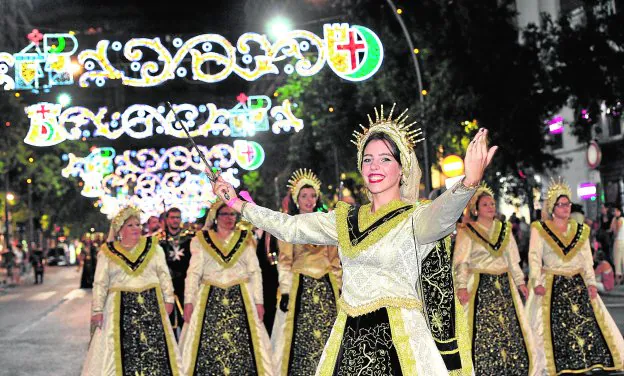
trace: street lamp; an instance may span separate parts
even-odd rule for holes
[[[287,19],[283,17],[279,16],[274,18],[268,23],[267,27],[270,38],[276,39],[282,34],[287,32],[292,29],[292,23]]]
[[[15,200],[15,195],[8,191],[8,183],[7,188],[5,192],[5,201],[4,205],[5,213],[4,211],[5,223],[5,237],[6,249],[9,250],[11,249],[10,244],[10,223],[9,204],[13,204]]]
[[[424,99],[424,95],[426,95],[427,91],[423,89],[421,74],[417,57],[419,50],[414,47],[410,34],[401,16],[403,12],[402,10],[397,8],[392,0],[387,0],[388,5],[390,6],[395,16],[401,27],[410,51],[417,79],[419,96],[419,100],[421,104],[421,111],[423,111],[421,115],[424,121],[424,107],[423,105]],[[424,150],[424,162],[425,194],[428,196],[431,189],[431,168],[429,164],[429,149],[425,124],[423,124],[422,129],[423,142],[422,143]]]

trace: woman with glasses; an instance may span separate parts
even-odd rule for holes
[[[189,323],[182,335],[183,366],[185,375],[273,375],[269,338],[262,321],[264,312],[261,272],[251,231],[244,226],[237,226],[238,214],[220,200],[211,206],[204,229],[191,242],[191,259],[185,283],[184,321]]]
[[[526,318],[522,299],[526,299],[528,295],[524,274],[520,266],[520,258],[517,244],[512,232],[511,222],[503,222],[496,219],[497,211],[493,191],[485,185],[481,185],[469,203],[468,208],[471,215],[476,221],[467,223],[458,230],[453,257],[455,269],[455,281],[459,300],[468,313],[468,325],[472,346],[472,357],[476,375],[540,375],[542,370],[537,370],[534,363],[535,351],[530,327]]]
[[[590,230],[588,226],[570,219],[571,209],[571,190],[563,181],[553,181],[548,190],[545,208],[553,219],[547,220],[538,220],[532,224],[529,253],[530,275],[530,294],[526,308],[536,341],[540,349],[539,362],[545,364],[547,375],[558,375],[562,373],[583,373],[595,370],[623,370],[624,341],[615,323],[597,293],[593,262],[589,241]]]

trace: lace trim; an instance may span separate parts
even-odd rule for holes
[[[362,305],[352,306],[345,302],[342,296],[338,301],[338,307],[339,311],[343,311],[351,317],[355,317],[376,311],[381,308],[388,307],[411,309],[417,309],[422,311],[423,307],[422,302],[414,298],[396,297],[383,297]]]

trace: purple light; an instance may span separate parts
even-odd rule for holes
[[[563,133],[564,129],[564,121],[563,117],[559,116],[552,118],[548,123],[547,123],[549,127],[549,133],[552,134],[559,134]]]
[[[589,200],[595,198],[597,195],[597,191],[596,184],[589,182],[579,183],[577,190],[577,193],[580,198],[584,200]]]

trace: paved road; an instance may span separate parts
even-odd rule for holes
[[[48,267],[45,274],[45,281],[43,285],[33,285],[31,276],[19,287],[0,288],[0,354],[0,375],[15,376],[27,375],[34,376],[54,375],[63,376],[79,375],[82,362],[86,354],[89,335],[90,290],[78,290],[80,277],[75,267]]]
[[[45,376],[52,375],[66,376],[79,375],[83,360],[86,354],[89,337],[89,314],[91,299],[91,290],[78,290],[80,275],[74,267],[49,267],[46,272],[45,285],[32,285],[32,278],[27,279],[22,286],[7,288],[0,288],[0,350],[0,376]],[[624,332],[624,286],[619,286],[614,293],[602,296],[620,329]]]

